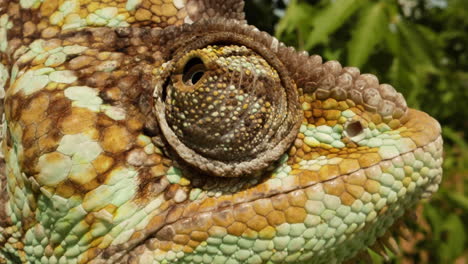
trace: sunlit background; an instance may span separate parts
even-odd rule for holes
[[[247,20],[261,29],[274,35],[287,44],[307,51],[311,54],[319,54],[326,60],[339,60],[343,65],[360,67],[362,73],[372,73],[378,76],[381,83],[390,83],[406,97],[409,107],[421,109],[441,121],[445,145],[444,178],[441,188],[431,201],[420,206],[417,210],[417,220],[409,223],[412,232],[408,240],[398,239],[402,253],[398,257],[388,251],[389,263],[468,263],[468,67],[468,0],[316,0],[246,0]],[[372,254],[375,263],[383,263],[384,259]]]

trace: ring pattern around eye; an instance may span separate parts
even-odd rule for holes
[[[297,89],[281,61],[269,52],[267,47],[237,33],[224,32],[199,38],[173,52],[171,61],[161,67],[158,80],[154,94],[155,102],[154,112],[158,120],[162,132],[171,152],[177,156],[182,163],[197,171],[214,176],[235,177],[254,175],[268,167],[287,151],[298,132],[302,113],[298,102]]]

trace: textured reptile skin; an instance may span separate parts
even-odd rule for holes
[[[343,67],[336,61],[323,62],[319,56],[298,52],[285,46],[272,37],[244,23],[243,1],[185,0],[0,0],[0,94],[4,111],[2,148],[4,161],[0,178],[0,263],[340,263],[355,256],[385,234],[395,221],[420,200],[436,191],[442,175],[442,142],[439,123],[426,114],[406,107],[405,99],[391,86],[379,83],[376,77],[352,67]]]

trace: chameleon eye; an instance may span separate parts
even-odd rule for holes
[[[267,168],[287,151],[298,132],[301,114],[295,85],[282,64],[276,57],[265,55],[262,49],[257,47],[248,47],[249,43],[235,44],[228,44],[223,40],[218,40],[214,43],[204,43],[202,39],[193,43],[204,46],[190,47],[177,51],[170,62],[162,67],[160,84],[156,86],[154,111],[166,143],[169,154],[178,160],[181,167],[185,167],[191,172],[201,172],[212,176],[233,177],[255,175]]]
[[[197,84],[202,78],[206,72],[206,68],[203,62],[200,58],[195,57],[195,58],[190,59],[186,64],[183,70],[183,74],[182,79],[183,83],[188,86]]]

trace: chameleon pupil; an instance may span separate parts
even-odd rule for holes
[[[200,58],[194,58],[190,60],[189,60],[185,67],[184,68],[183,73],[183,77],[182,77],[184,85],[195,85],[203,76],[205,74],[206,68],[203,62]]]
[[[193,73],[191,78],[191,82],[192,84],[196,84],[202,77],[204,73],[205,72],[199,71],[194,73]]]

